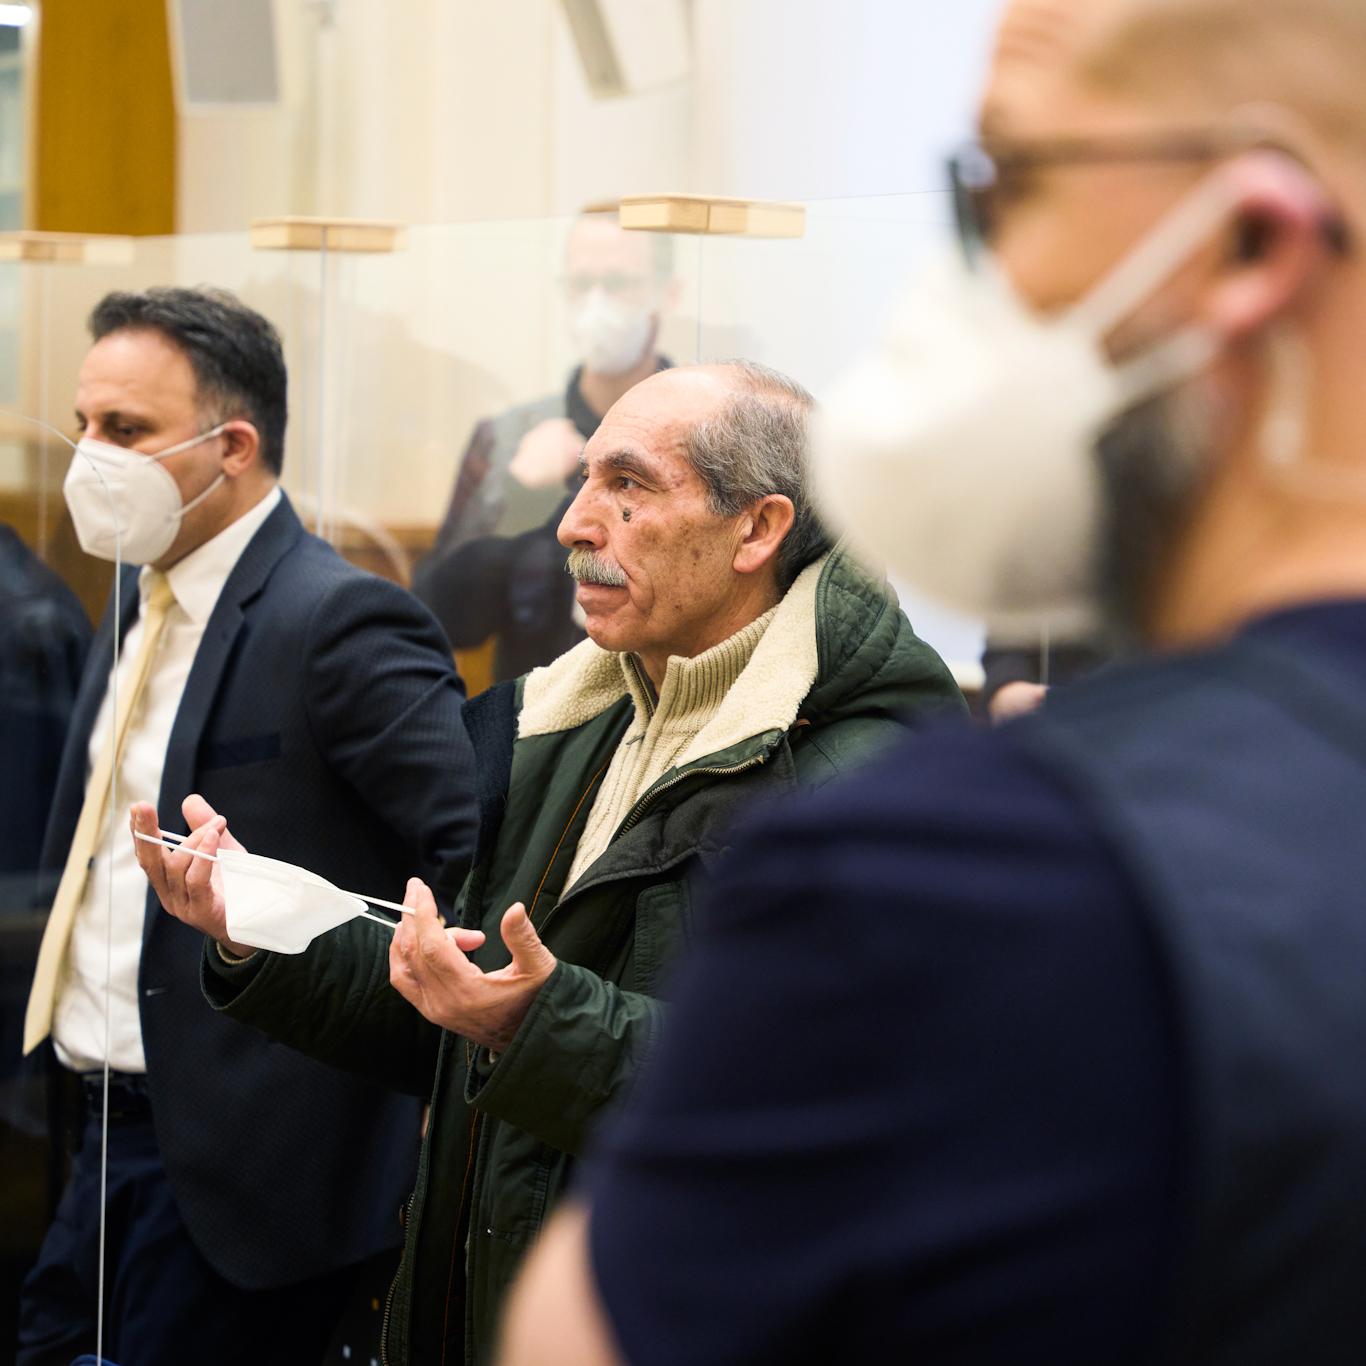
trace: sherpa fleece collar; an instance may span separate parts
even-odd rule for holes
[[[678,759],[678,768],[767,732],[788,730],[796,720],[799,708],[817,678],[816,591],[828,554],[804,569],[779,604],[773,618],[745,668],[730,689],[716,714]],[[570,730],[593,719],[627,694],[619,654],[604,650],[587,639],[548,666],[534,670],[525,679],[518,723],[518,739]]]

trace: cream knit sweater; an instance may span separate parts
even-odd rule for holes
[[[635,706],[635,718],[612,757],[591,811],[565,886],[569,890],[603,852],[640,797],[677,762],[693,740],[716,715],[728,691],[743,672],[776,613],[777,606],[723,642],[693,659],[671,656],[657,702],[634,655],[617,656]]]

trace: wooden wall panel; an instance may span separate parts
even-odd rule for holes
[[[38,44],[30,226],[41,230],[143,235],[169,234],[175,231],[176,115],[165,0],[43,0]]]

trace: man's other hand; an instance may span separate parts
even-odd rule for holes
[[[585,441],[571,420],[564,418],[552,418],[541,422],[523,437],[507,470],[519,483],[528,488],[551,488],[561,485],[577,469]]]
[[[415,911],[397,927],[390,952],[391,984],[429,1020],[497,1054],[506,1050],[544,983],[554,971],[557,960],[539,938],[520,902],[505,911],[500,934],[513,957],[510,966],[485,974],[468,959],[461,946],[470,948],[483,939],[479,932],[443,928],[430,890],[418,879],[410,879],[404,903]]]
[[[221,875],[217,864],[182,850],[197,850],[206,855],[215,856],[219,848],[243,849],[227,830],[225,818],[218,814],[197,793],[186,798],[181,809],[192,832],[178,851],[135,838],[138,833],[154,837],[160,836],[156,809],[150,802],[137,802],[129,810],[137,859],[163,906],[172,915],[217,940],[232,955],[244,958],[255,952],[252,947],[236,944],[228,937]]]
[[[993,725],[1001,725],[1038,710],[1047,698],[1048,688],[1042,685],[1021,681],[1013,681],[1002,686],[989,703],[988,710]]]

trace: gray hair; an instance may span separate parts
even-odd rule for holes
[[[715,515],[733,518],[767,495],[785,495],[793,504],[795,520],[779,549],[776,561],[779,589],[785,593],[803,569],[828,550],[834,541],[819,519],[809,490],[807,457],[809,418],[815,403],[810,393],[796,382],[770,368],[746,359],[718,363],[735,376],[735,389],[720,412],[692,428],[685,439],[685,455],[707,489],[709,510]]]

